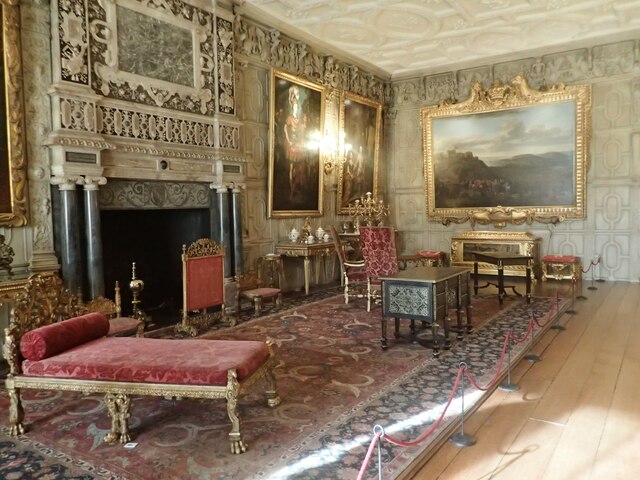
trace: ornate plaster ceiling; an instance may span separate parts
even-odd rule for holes
[[[291,36],[349,60],[382,75],[393,78],[403,78],[445,70],[522,57],[523,53],[534,55],[560,49],[591,45],[597,39],[603,43],[640,37],[640,0],[236,0],[244,14],[268,24]]]

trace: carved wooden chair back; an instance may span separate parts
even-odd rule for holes
[[[337,230],[334,225],[330,225],[331,234],[341,271],[341,284],[344,288],[344,292],[345,304],[348,304],[350,298],[364,298],[366,295],[366,289],[367,275],[364,266],[364,261],[353,261],[347,260],[345,246],[341,241]]]
[[[276,308],[280,307],[282,303],[282,292],[281,288],[284,275],[281,255],[271,254],[260,257],[257,261],[257,269],[248,272],[238,277],[238,285],[237,308],[239,314],[241,310],[241,303],[243,299],[248,299],[254,304],[254,312],[256,316],[261,315],[262,311],[263,303],[265,299],[272,299]]]
[[[183,244],[182,251],[183,303],[182,320],[176,330],[186,332],[193,336],[197,335],[198,327],[209,323],[208,308],[221,307],[221,317],[225,318],[224,301],[224,253],[222,247],[210,239],[205,238],[197,240],[187,247]],[[196,317],[190,316],[190,312],[200,311],[200,315]]]
[[[394,275],[399,271],[398,258],[395,241],[395,232],[393,228],[389,227],[376,227],[362,226],[359,228],[361,245],[367,277],[367,310],[370,311],[372,299],[376,301],[380,298],[380,284],[379,277]]]

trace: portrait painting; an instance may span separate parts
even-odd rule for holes
[[[347,207],[358,199],[363,197],[370,191],[375,199],[377,194],[380,133],[382,104],[345,91],[341,99],[341,109],[340,113],[341,135],[340,150],[342,157],[339,170],[337,212],[339,215],[348,213]]]
[[[268,185],[269,194],[268,213],[269,217],[287,217],[318,216],[322,215],[322,192],[323,174],[320,139],[324,130],[324,87],[275,69],[271,73],[269,174]]]
[[[579,86],[565,87],[565,91],[540,92],[532,90],[518,82],[508,88],[496,87],[493,92],[485,92],[477,85],[469,101],[457,104],[423,108],[422,115],[425,156],[426,202],[428,215],[433,218],[458,222],[468,220],[495,224],[531,222],[535,219],[542,222],[546,219],[584,218],[584,189],[589,119],[585,105],[590,105],[590,94]]]

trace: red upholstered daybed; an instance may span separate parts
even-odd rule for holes
[[[11,368],[6,383],[11,402],[10,411],[11,435],[18,435],[24,432],[23,420],[24,414],[20,399],[20,388],[26,388],[105,393],[105,400],[112,423],[112,430],[104,439],[108,442],[128,442],[130,438],[127,422],[131,403],[129,395],[151,395],[167,397],[225,398],[232,427],[230,435],[232,453],[241,453],[247,450],[240,433],[240,424],[236,409],[238,397],[259,378],[267,379],[266,395],[269,407],[279,404],[273,372],[274,358],[270,343],[250,341],[204,340],[180,340],[120,337],[106,337],[109,327],[109,320],[98,312],[58,321],[59,317],[75,312],[72,297],[62,286],[58,277],[35,275],[28,282],[24,292],[18,295],[9,326],[6,330],[5,356]]]

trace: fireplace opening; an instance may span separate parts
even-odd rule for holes
[[[132,276],[132,262],[136,263],[137,278],[144,280],[144,289],[141,295],[141,308],[152,317],[154,323],[176,323],[179,319],[182,306],[182,268],[181,259],[182,245],[188,245],[197,239],[210,237],[210,216],[209,209],[166,209],[150,210],[140,209],[138,210],[101,210],[101,223],[105,284],[105,293],[108,298],[114,298],[114,288],[116,280],[120,282],[123,310],[123,315],[130,315],[132,296],[128,286]]]

